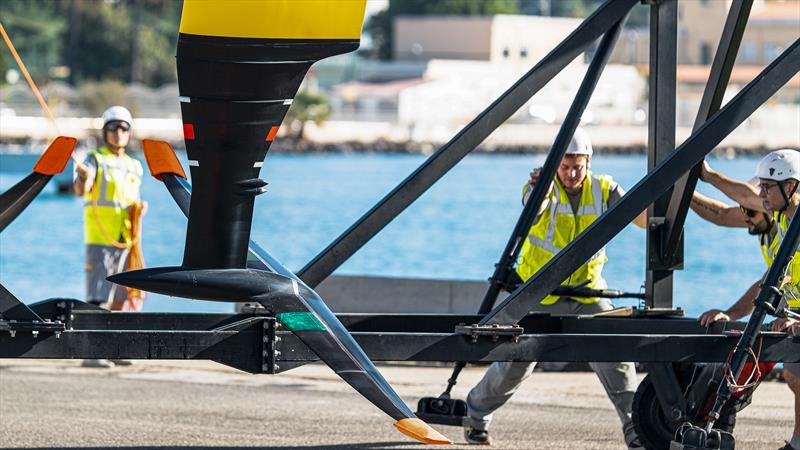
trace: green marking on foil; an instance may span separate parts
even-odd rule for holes
[[[276,317],[278,321],[292,331],[305,331],[316,330],[325,331],[326,329],[324,325],[310,312],[287,312],[285,313],[278,313]]]

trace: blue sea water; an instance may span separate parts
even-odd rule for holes
[[[545,156],[470,155],[340,268],[336,273],[383,276],[483,280],[490,275],[521,210],[520,190],[531,169],[542,164]],[[426,159],[421,155],[335,154],[327,155],[269,155],[260,176],[270,182],[268,193],[257,197],[252,237],[291,269],[301,268]],[[0,281],[26,304],[53,297],[83,298],[84,282],[83,216],[81,199],[56,194],[50,185],[25,212],[0,235]],[[743,230],[715,227],[690,211],[685,230],[685,270],[675,273],[675,304],[694,316],[711,307],[723,308],[734,302],[765,270],[756,239]],[[161,183],[147,176],[142,189],[150,208],[143,225],[145,258],[148,266],[179,265],[182,259],[186,221]],[[603,272],[611,288],[638,292],[645,276],[645,232],[630,224],[607,247],[609,262]],[[646,157],[599,155],[593,161],[594,172],[612,174],[626,189],[632,186],[646,173]],[[230,304],[199,301],[151,295],[145,303],[145,311],[231,311]],[[757,160],[748,157],[731,160],[711,160],[713,167],[741,180],[751,177]],[[24,174],[0,173],[0,191],[15,184]],[[722,194],[700,182],[699,191],[724,200]],[[617,304],[637,304],[636,300],[618,300]]]

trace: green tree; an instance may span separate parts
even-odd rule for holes
[[[175,80],[175,63],[174,59],[180,16],[179,2],[171,0],[120,0],[113,2],[90,0],[71,0],[71,7],[77,9],[77,17],[70,21],[69,40],[70,50],[65,54],[73,73],[72,81],[114,79],[126,82],[140,81],[148,85],[155,86]]]
[[[2,0],[1,19],[25,63],[36,80],[42,82],[50,79],[52,67],[67,65],[70,69],[69,82],[78,86],[82,81],[115,79],[124,82],[139,81],[151,86],[157,86],[175,80],[175,54],[182,2],[174,0]],[[9,52],[0,51],[1,67],[15,67]]]
[[[476,15],[515,14],[519,13],[519,0],[484,0],[480,1],[472,0],[390,0],[388,8],[370,17],[364,28],[372,39],[373,51],[372,57],[380,59],[388,59],[392,58],[393,20],[397,15]]]
[[[327,100],[324,96],[304,90],[298,92],[293,101],[288,111],[284,120],[288,125],[292,135],[297,138],[304,139],[304,129],[305,125],[308,121],[312,121],[317,125],[322,125],[328,119],[331,114],[331,108]]]
[[[38,83],[49,78],[49,68],[61,64],[62,41],[61,37],[66,27],[66,22],[62,14],[63,10],[63,4],[49,0],[3,0],[0,19],[19,54],[32,76]],[[3,42],[0,56],[5,61],[1,66],[9,68],[18,66],[12,57],[11,53]]]

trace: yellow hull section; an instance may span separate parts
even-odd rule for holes
[[[356,40],[360,37],[365,10],[366,0],[185,0],[183,7],[180,32],[186,34],[221,37],[276,39],[349,39]]]

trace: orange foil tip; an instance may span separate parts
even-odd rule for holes
[[[77,139],[72,137],[58,136],[48,147],[44,153],[39,159],[35,165],[33,171],[43,175],[54,175],[62,172],[71,156],[74,149],[77,143]]]
[[[453,444],[453,441],[447,438],[431,427],[426,423],[420,419],[416,418],[406,418],[398,421],[393,425],[402,433],[420,442],[428,444]]]
[[[173,149],[167,142],[157,140],[143,139],[142,144],[146,161],[152,175],[159,180],[161,180],[161,175],[166,174],[172,174],[187,179],[186,175]]]

